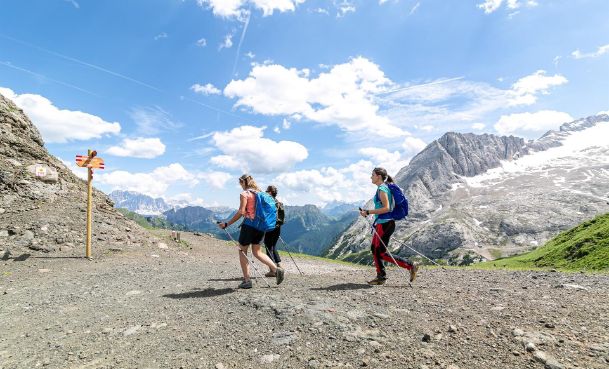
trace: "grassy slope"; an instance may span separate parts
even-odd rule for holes
[[[597,217],[560,234],[541,247],[531,252],[516,256],[478,264],[473,268],[483,268],[487,269],[498,268],[522,269],[545,268],[554,268],[573,271],[579,270],[602,271],[609,271],[609,213]]]

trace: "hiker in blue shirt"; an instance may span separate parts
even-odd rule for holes
[[[394,200],[391,192],[387,184],[393,182],[392,177],[388,175],[384,168],[377,167],[372,172],[371,179],[372,183],[378,186],[374,199],[375,209],[366,210],[360,209],[360,215],[365,217],[371,214],[375,215],[374,231],[371,248],[372,253],[377,275],[373,280],[367,282],[371,285],[381,285],[385,283],[387,279],[385,268],[384,261],[395,263],[400,267],[407,269],[410,273],[410,282],[414,281],[418,270],[418,266],[400,257],[390,255],[387,251],[387,247],[391,236],[395,230],[395,220],[391,219],[380,219],[379,215],[387,213],[391,211],[394,204]]]

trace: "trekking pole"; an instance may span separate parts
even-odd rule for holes
[[[285,250],[287,251],[291,259],[295,265],[301,275],[304,276],[303,272],[302,272],[293,258],[288,248],[288,247],[287,243],[283,240],[281,236],[279,236],[279,238],[285,246],[286,248]]]
[[[405,247],[428,260],[437,266],[439,266],[444,269],[444,266],[441,265],[437,263],[428,257],[414,249],[403,243],[398,240],[396,240],[400,245]],[[372,224],[371,227],[375,230]],[[362,210],[361,207],[360,210]],[[370,224],[369,221],[368,223]]]
[[[261,273],[258,270],[254,264],[254,263],[241,248],[238,243],[237,243],[229,232],[224,228],[225,229],[223,229],[233,243],[237,246],[239,250],[246,258],[248,262],[252,267],[255,271],[255,274],[258,274],[265,282],[267,284],[268,288],[271,288],[270,284],[266,280],[266,279],[262,277]],[[255,275],[254,278],[257,284],[258,283],[258,279]],[[222,222],[217,222],[218,225]]]
[[[382,239],[376,230],[373,223],[371,225],[367,218],[366,217],[366,222],[369,224],[373,231],[373,232],[385,248],[387,252],[393,261],[394,263],[405,277],[408,282],[410,287],[412,288],[412,285],[409,279],[409,276],[406,276],[406,273],[400,268],[398,263],[389,249],[389,248]],[[378,260],[379,264],[380,263],[384,262],[382,260]],[[362,210],[360,207],[360,211]]]

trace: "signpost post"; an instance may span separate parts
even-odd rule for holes
[[[76,164],[80,167],[86,167],[88,170],[88,180],[87,203],[87,223],[86,228],[87,232],[86,237],[86,258],[91,258],[92,221],[92,196],[93,188],[92,184],[93,178],[93,169],[104,169],[105,165],[103,159],[97,157],[97,152],[94,150],[88,150],[88,156],[76,155]]]

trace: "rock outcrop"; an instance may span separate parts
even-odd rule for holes
[[[26,115],[11,101],[0,94],[0,249],[9,250],[14,255],[31,251],[50,252],[59,252],[72,255],[84,255],[84,245],[86,234],[86,209],[87,189],[86,182],[76,176],[58,159],[49,154],[39,132]],[[93,256],[98,255],[111,248],[118,249],[143,246],[152,242],[150,235],[133,222],[126,219],[114,209],[112,201],[100,191],[94,190]]]

